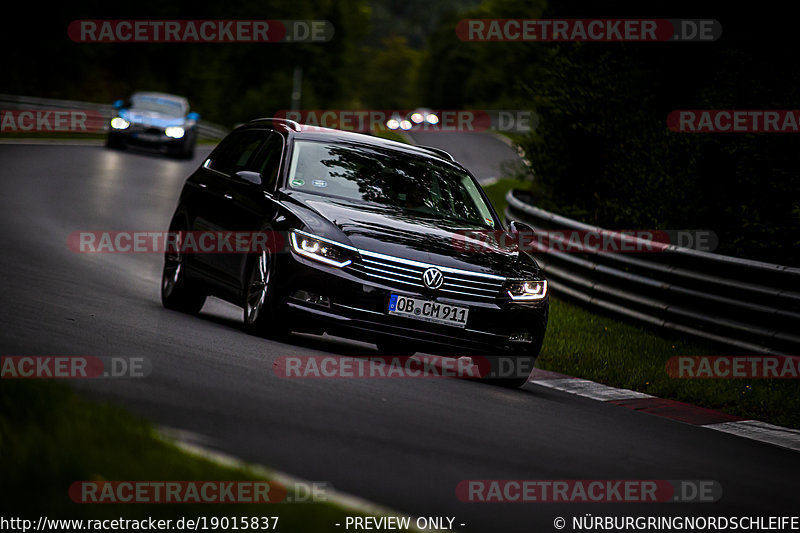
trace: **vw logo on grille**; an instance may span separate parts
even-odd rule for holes
[[[442,273],[439,269],[435,268],[429,268],[423,272],[422,278],[425,286],[431,289],[438,289],[443,284],[444,278]]]

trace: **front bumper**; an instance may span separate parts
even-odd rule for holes
[[[281,255],[279,297],[290,311],[292,325],[298,329],[323,327],[328,333],[373,343],[386,342],[404,347],[411,346],[417,351],[445,355],[488,355],[515,354],[538,355],[547,326],[549,298],[536,302],[517,303],[500,295],[492,301],[474,301],[442,296],[433,292],[414,291],[394,285],[364,278],[356,269],[348,267],[341,269],[330,267],[289,252]],[[469,308],[469,315],[465,328],[441,325],[387,313],[390,295],[397,294]]]
[[[122,140],[125,144],[133,146],[152,147],[171,147],[178,148],[184,145],[190,133],[188,129],[183,137],[176,139],[166,135],[164,129],[151,127],[144,127],[133,124],[130,127],[123,130],[114,129],[110,130],[109,134],[117,139]]]

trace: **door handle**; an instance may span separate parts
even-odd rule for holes
[[[231,195],[226,193],[223,195],[225,199],[231,200],[234,197]]]

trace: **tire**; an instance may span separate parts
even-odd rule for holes
[[[166,250],[165,255],[161,286],[161,296],[162,304],[165,308],[190,314],[197,314],[202,308],[207,298],[207,294],[201,289],[187,279],[186,255],[177,250],[173,252]],[[170,225],[170,231],[183,231],[187,230],[187,224],[182,219],[182,214],[175,217]]]
[[[185,160],[191,160],[194,156],[195,150],[195,146],[194,142],[182,144],[179,148],[169,153],[175,158]]]
[[[284,310],[279,307],[276,286],[276,280],[274,271],[275,259],[269,251],[263,251],[251,257],[246,277],[247,283],[244,290],[242,306],[243,312],[244,330],[251,334],[269,338],[277,339],[286,337],[290,331]]]
[[[182,143],[176,146],[174,145],[168,147],[168,151],[169,155],[178,159],[183,159],[188,160],[194,158],[195,152],[196,138],[187,132],[187,136]]]
[[[194,139],[192,142],[187,145],[182,155],[183,158],[189,160],[194,158],[195,152],[195,144]]]
[[[521,387],[527,383],[534,366],[537,356],[528,354],[516,354],[518,355],[506,356],[503,357],[515,357],[514,376],[489,377],[480,379],[481,382],[488,384],[505,388],[515,389]],[[492,372],[505,369],[499,368],[498,359],[486,357],[492,364]],[[506,372],[500,372],[502,375]]]
[[[397,356],[405,356],[409,357],[413,356],[416,352],[414,349],[406,346],[398,345],[397,341],[393,342],[382,341],[376,344],[378,350],[382,355]]]
[[[116,149],[123,150],[127,147],[124,143],[117,135],[109,134],[106,139],[106,147],[110,149]]]
[[[517,389],[521,387],[527,383],[528,379],[527,377],[525,378],[503,378],[491,380],[486,380],[486,382],[492,385],[502,387],[502,388]]]

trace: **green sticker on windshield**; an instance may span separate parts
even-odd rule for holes
[[[293,179],[291,182],[292,185],[298,187],[303,186],[305,183],[306,182],[302,179]]]

